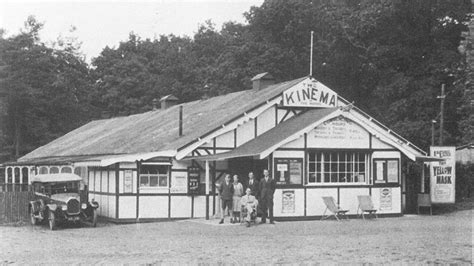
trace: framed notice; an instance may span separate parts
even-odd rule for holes
[[[295,191],[293,190],[286,190],[282,191],[282,213],[295,213]]]
[[[399,159],[380,159],[376,158],[378,159],[374,159],[374,183],[377,184],[381,184],[390,183],[394,184],[399,183]]]
[[[387,163],[387,182],[390,183],[398,183],[399,169],[398,161],[396,160],[388,160]]]
[[[447,146],[431,146],[430,149],[430,155],[436,157],[440,158],[445,159],[444,161],[434,162],[430,162],[430,191],[431,199],[432,203],[455,203],[455,147]]]
[[[132,170],[124,170],[124,193],[132,193],[133,175],[133,174]]]
[[[380,210],[392,210],[392,189],[390,188],[384,188],[380,189]]]
[[[188,194],[197,194],[199,193],[200,177],[200,169],[197,167],[188,167],[188,190],[187,188]]]
[[[171,188],[171,192],[176,193],[186,193],[187,189],[186,176],[172,176]]]
[[[277,184],[302,184],[303,174],[303,162],[302,158],[275,158],[275,167],[274,171],[275,175],[275,180]]]

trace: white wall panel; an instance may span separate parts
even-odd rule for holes
[[[372,155],[372,157],[373,159],[378,158],[400,158],[400,152],[396,151],[374,151]]]
[[[101,192],[108,192],[108,171],[101,171]]]
[[[239,146],[246,142],[247,142],[255,137],[255,124],[254,120],[250,120],[245,123],[244,124],[237,127],[237,146]]]
[[[275,193],[274,194],[274,209],[273,207],[274,215],[275,217],[282,216],[303,216],[304,214],[304,189],[276,189]],[[284,191],[294,191],[294,195],[295,205],[294,212],[287,212],[283,213],[283,198],[282,196]]]
[[[391,202],[391,207],[389,208],[385,207],[381,208],[381,197],[382,199],[381,191],[383,188],[376,187],[378,188],[372,188],[372,199],[375,206],[377,210],[377,213],[401,213],[401,193],[400,188],[396,187],[388,188],[384,188],[392,192],[391,193],[391,197],[387,197],[390,199],[388,203],[386,200],[384,205],[385,205]]]
[[[132,218],[136,218],[136,196],[120,196],[119,199],[119,219]]]
[[[283,145],[282,148],[304,148],[304,136],[295,140]]]
[[[168,218],[168,196],[140,196],[139,203],[139,218]]]
[[[228,132],[223,134],[216,137],[216,147],[234,147],[234,130],[232,130]]]
[[[116,216],[116,197],[114,196],[108,196],[108,211],[107,216],[111,218],[115,218]]]
[[[171,199],[171,217],[174,218],[180,218],[187,217],[187,218],[191,217],[191,197],[189,196],[172,196]]]
[[[94,190],[95,191],[99,192],[101,189],[101,171],[95,171],[95,175]]]
[[[375,149],[395,149],[394,147],[382,141],[378,138],[374,136],[372,136],[372,148]]]
[[[360,195],[369,195],[369,188],[341,188],[340,191],[340,207],[343,209],[349,210],[350,211],[346,214],[355,214],[357,213],[358,205],[358,201],[357,196]]]
[[[206,216],[206,197],[204,196],[195,196],[194,199],[194,218],[202,218]],[[212,216],[213,206],[213,197],[211,196],[209,196],[209,216]],[[217,201],[217,196],[216,199]]]
[[[108,179],[109,187],[109,193],[115,193],[116,191],[115,189],[116,185],[116,181],[115,177],[116,173],[115,171],[109,171],[109,181]]]
[[[265,132],[274,127],[275,127],[275,106],[272,106],[266,110],[257,117],[257,135],[260,135]]]
[[[172,165],[172,169],[183,169],[187,170],[188,166],[191,166],[191,161],[178,161],[174,159],[173,158]]]
[[[308,187],[307,190],[307,203],[306,201],[307,207],[306,212],[307,216],[318,216],[323,215],[325,208],[326,210],[326,206],[324,203],[322,199],[323,196],[332,196],[337,202],[337,188],[312,188]]]

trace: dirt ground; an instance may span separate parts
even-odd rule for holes
[[[260,263],[269,264],[358,263],[435,264],[442,263],[471,264],[473,256],[473,210],[458,210],[453,212],[431,216],[423,216],[409,215],[397,218],[380,218],[376,220],[365,220],[353,219],[349,221],[339,222],[333,220],[317,221],[279,222],[274,225],[266,224],[249,227],[228,224],[228,217],[225,225],[218,225],[218,220],[195,220],[119,225],[107,223],[100,223],[97,228],[77,227],[60,228],[56,231],[51,231],[45,226],[0,226],[0,264],[174,264],[198,264],[202,263],[221,264],[253,264]]]

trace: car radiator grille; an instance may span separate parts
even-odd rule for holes
[[[70,214],[76,214],[80,212],[80,202],[76,199],[70,199],[67,203],[67,213]]]

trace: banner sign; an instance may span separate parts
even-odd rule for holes
[[[430,146],[430,155],[436,157],[445,159],[445,161],[435,162],[430,162],[430,191],[431,199],[432,203],[455,203],[455,147],[449,146]]]
[[[337,107],[338,103],[338,95],[333,91],[321,83],[315,80],[307,79],[283,92],[283,106],[296,107],[323,107],[328,108],[333,107]]]
[[[285,190],[287,191],[282,191],[282,213],[295,213],[295,191],[293,190]]]
[[[392,210],[392,189],[390,188],[384,188],[380,189],[380,210]]]
[[[188,167],[188,194],[197,194],[199,193],[200,175],[200,169],[197,167]]]

